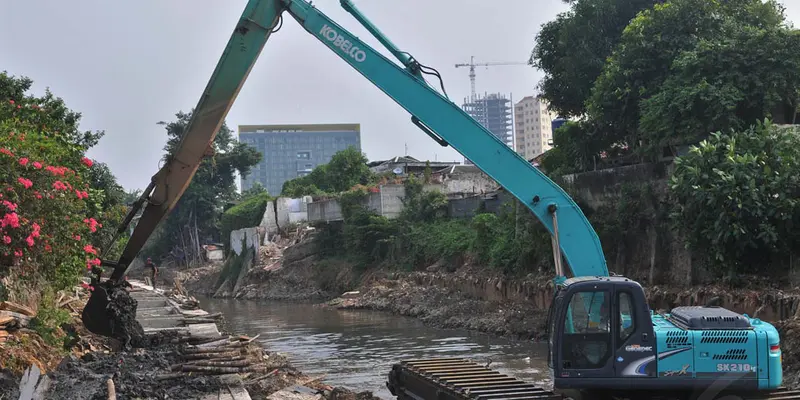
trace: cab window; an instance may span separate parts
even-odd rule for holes
[[[562,367],[566,369],[596,369],[605,366],[610,358],[612,341],[610,304],[611,297],[608,291],[582,291],[573,293],[569,301],[564,320],[564,334],[562,338],[561,355]]]
[[[635,327],[635,323],[633,299],[629,292],[621,292],[618,294],[619,314],[619,325],[618,336],[620,344],[624,343],[634,333]]]

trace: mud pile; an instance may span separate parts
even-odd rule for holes
[[[224,384],[214,377],[209,376],[179,377],[162,378],[169,368],[177,359],[177,346],[169,344],[171,337],[167,334],[156,336],[150,341],[145,340],[141,344],[151,347],[146,349],[142,348],[115,353],[96,352],[86,354],[80,358],[70,356],[64,359],[50,375],[52,381],[47,398],[84,400],[97,399],[107,399],[107,379],[113,379],[118,399],[191,399],[201,397],[205,394],[216,393]]]
[[[116,285],[108,280],[95,286],[93,292],[82,313],[82,322],[93,333],[117,339],[122,342],[123,346],[144,347],[147,343],[142,326],[136,319],[138,303],[130,294],[127,289],[131,286],[126,281]]]

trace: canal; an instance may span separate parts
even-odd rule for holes
[[[516,377],[542,385],[550,383],[546,360],[547,344],[514,341],[461,330],[445,330],[428,327],[414,319],[373,311],[349,311],[325,309],[306,304],[203,298],[201,302],[204,309],[211,313],[220,312],[224,314],[226,327],[229,331],[250,335],[260,334],[259,341],[269,350],[287,354],[296,368],[311,376],[324,374],[326,383],[337,386],[341,385],[357,391],[370,390],[377,396],[387,399],[393,398],[385,386],[386,377],[393,363],[406,359],[440,357],[467,357],[479,363],[491,362],[491,368]]]

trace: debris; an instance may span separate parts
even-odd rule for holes
[[[115,386],[113,381],[110,377],[107,381],[107,387],[108,397],[107,395],[108,400],[116,400],[116,395]]]
[[[18,329],[23,328],[28,326],[32,318],[31,316],[30,316],[12,311],[0,311],[0,320],[6,321],[2,324],[2,329],[8,330],[11,329]]]
[[[7,301],[2,301],[0,304],[0,310],[9,311],[25,315],[29,317],[33,317],[36,315],[34,311],[28,307]]]

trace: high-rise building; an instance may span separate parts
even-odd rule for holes
[[[514,125],[516,151],[525,158],[529,160],[539,155],[552,148],[552,132],[553,134],[552,122],[558,115],[548,110],[546,102],[534,96],[527,96],[515,104],[514,109],[515,127]]]
[[[495,93],[477,97],[474,99],[465,99],[461,108],[498,138],[509,146],[513,146],[513,139],[511,107],[511,100],[500,93]],[[468,159],[466,163],[470,163]]]
[[[241,183],[242,191],[251,188],[255,182],[260,182],[271,195],[279,195],[286,181],[309,174],[316,166],[328,163],[334,154],[349,147],[354,147],[361,150],[360,133],[360,124],[306,124],[302,125],[239,125],[239,141],[251,145],[264,156],[260,163],[253,168],[248,175],[242,178]]]

